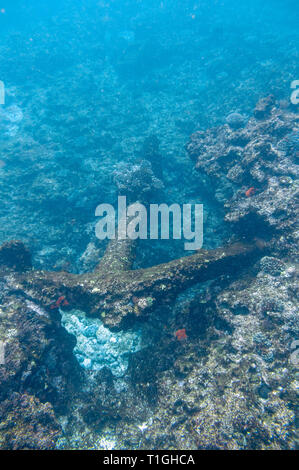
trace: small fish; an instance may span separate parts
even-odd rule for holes
[[[256,191],[256,188],[252,187],[250,187],[245,193],[246,197],[250,197],[254,195]]]

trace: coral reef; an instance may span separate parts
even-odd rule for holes
[[[188,303],[180,310],[176,321],[182,322],[182,317],[190,338],[181,347],[181,351],[172,368],[163,373],[159,381],[157,413],[152,423],[145,432],[144,445],[147,439],[155,442],[154,446],[166,448],[170,435],[173,443],[173,448],[228,449],[279,449],[296,448],[296,438],[297,366],[290,361],[291,343],[298,335],[298,315],[294,293],[297,289],[298,275],[293,264],[286,268],[278,277],[267,274],[257,264],[254,271],[257,277],[245,276],[223,288],[218,294],[219,286],[210,287],[210,291]],[[195,326],[195,319],[199,317],[206,328],[199,334]],[[160,422],[164,425],[164,431],[161,435]]]
[[[48,403],[42,404],[37,398],[31,395],[14,393],[8,399],[1,402],[0,407],[1,426],[0,435],[0,449],[19,450],[29,449],[40,450],[53,450],[61,430],[60,426],[55,416],[52,406]]]
[[[27,24],[25,32],[15,21],[3,34],[0,58],[2,80],[6,80],[6,103],[0,118],[0,141],[1,159],[6,164],[0,170],[0,244],[11,239],[22,239],[30,247],[35,265],[42,269],[62,269],[68,262],[70,271],[77,272],[82,268],[79,258],[90,241],[95,208],[101,201],[115,203],[115,189],[111,183],[113,169],[121,162],[136,162],[136,157],[150,161],[155,175],[160,179],[157,160],[163,168],[164,193],[167,201],[186,202],[193,198],[204,203],[209,212],[205,238],[205,248],[220,246],[224,241],[221,212],[217,213],[217,206],[210,207],[205,189],[198,184],[190,162],[184,151],[184,144],[192,132],[223,123],[228,115],[235,111],[248,118],[258,98],[272,91],[279,99],[289,99],[291,82],[297,76],[298,60],[298,29],[286,5],[281,5],[282,11],[278,22],[272,21],[273,9],[269,3],[262,11],[263,21],[257,22],[254,6],[240,5],[236,8],[224,2],[215,9],[208,0],[200,1],[201,13],[191,20],[192,7],[179,2],[174,7],[167,4],[159,12],[150,0],[132,6],[137,15],[125,6],[112,18],[108,6],[103,6],[103,17],[94,16],[91,7],[82,4],[76,8],[71,0],[62,0],[58,14],[53,2],[49,7],[56,19],[51,23],[47,14],[36,24],[39,4],[17,8],[13,13]],[[163,248],[163,262],[178,257],[178,248]],[[133,31],[136,39],[133,44],[119,38],[120,31]],[[5,135],[9,125],[17,126],[15,136]],[[7,116],[20,116],[24,118],[15,123],[7,121]],[[168,17],[169,24],[182,26],[168,28],[160,27]],[[161,159],[157,158],[157,144],[152,136],[158,136]],[[31,76],[30,86],[23,76]],[[9,15],[1,15],[4,24]],[[129,71],[125,78],[120,69]],[[110,22],[103,19],[110,15]]]
[[[32,269],[30,254],[21,242],[8,242],[0,248],[1,270],[1,319],[0,340],[5,343],[5,364],[0,365],[1,399],[0,447],[5,448],[50,448],[191,449],[294,449],[296,445],[297,364],[291,360],[292,344],[299,337],[297,304],[298,286],[296,212],[295,199],[297,192],[296,142],[297,116],[287,109],[280,109],[271,97],[259,103],[252,117],[242,129],[233,129],[227,125],[194,134],[187,147],[199,170],[198,178],[208,188],[213,180],[214,192],[208,191],[223,206],[225,220],[234,235],[229,245],[213,250],[202,250],[195,254],[146,269],[132,270],[136,243],[129,240],[113,240],[93,272],[74,274],[62,271],[50,272]],[[93,364],[85,361],[99,354],[96,343],[99,328],[104,339],[106,329],[127,329],[138,320],[142,320],[143,347],[132,344],[125,363],[113,362],[113,347]],[[126,333],[111,331],[107,339]],[[248,243],[237,243],[232,240],[243,237]],[[89,340],[95,349],[88,356]],[[74,308],[83,310],[89,317],[84,316]],[[245,195],[249,188],[257,190]]]
[[[298,364],[291,359],[292,345],[298,336],[298,240],[296,223],[297,213],[296,203],[298,176],[296,139],[287,137],[297,135],[298,116],[286,108],[281,109],[271,97],[258,103],[253,116],[242,130],[231,130],[228,125],[193,134],[187,148],[198,169],[198,178],[216,200],[224,205],[226,222],[232,226],[234,234],[246,238],[254,234],[268,238],[268,253],[252,266],[238,275],[236,279],[221,277],[215,282],[206,284],[194,297],[181,299],[163,321],[166,329],[155,345],[156,353],[149,359],[142,350],[132,363],[137,369],[131,374],[138,391],[143,390],[146,383],[155,384],[155,393],[152,385],[150,394],[155,397],[154,413],[135,430],[133,424],[123,424],[117,441],[139,448],[188,449],[295,449],[299,445],[296,432],[298,375]],[[187,338],[179,342],[175,332],[185,330]],[[251,187],[257,188],[247,197],[245,193]],[[257,168],[264,174],[262,180]],[[172,362],[166,362],[171,354]]]
[[[129,164],[120,163],[115,171],[114,169],[113,175],[114,181],[118,189],[120,195],[127,195],[129,202],[133,203],[136,201],[145,202],[152,199],[154,194],[159,190],[163,189],[164,185],[154,174],[152,170],[152,164],[147,160],[141,160],[141,163]]]
[[[291,449],[295,447],[296,364],[290,361],[293,341],[298,339],[296,306],[298,234],[296,219],[298,141],[298,106],[290,105],[291,82],[298,77],[298,22],[289,2],[250,2],[205,0],[186,2],[159,1],[41,2],[9,2],[1,16],[0,80],[5,82],[5,103],[0,110],[0,448],[191,449]],[[179,242],[112,243],[107,247],[95,237],[95,209],[100,202],[115,204],[117,188],[133,201],[162,197],[165,203],[204,203],[204,247],[206,251],[180,261],[186,254]],[[257,99],[272,93],[255,106]],[[186,152],[184,146],[193,132]],[[263,245],[254,236],[267,241]]]
[[[225,220],[235,224],[237,229],[248,233],[252,229],[256,235],[265,236],[267,231],[271,234],[273,229],[285,232],[283,236],[295,231],[291,228],[296,224],[296,202],[298,198],[298,156],[295,146],[290,139],[290,135],[295,135],[299,127],[299,117],[294,112],[279,108],[272,96],[267,99],[262,99],[257,105],[253,116],[242,130],[232,129],[226,125],[211,129],[206,132],[200,131],[193,134],[187,146],[187,150],[190,156],[195,162],[195,166],[207,178],[206,185],[212,180],[217,200],[222,203],[226,211]],[[248,188],[255,188],[251,193],[246,195]],[[286,141],[290,146],[285,146]]]
[[[124,376],[128,366],[128,361],[129,355],[141,349],[141,340],[142,334],[140,328],[125,332],[112,332],[103,325],[102,321],[94,318],[86,318],[84,312],[73,311],[69,312],[65,312],[61,311],[62,317],[62,325],[70,333],[76,337],[76,345],[74,349],[74,353],[79,363],[84,369],[97,371],[105,367],[109,368],[114,376],[119,377]]]
[[[0,448],[18,449],[22,448],[37,448],[42,449],[53,448],[60,432],[60,426],[57,420],[56,413],[66,412],[67,402],[76,382],[80,381],[80,370],[72,352],[75,342],[72,338],[60,324],[60,315],[53,312],[51,316],[42,307],[18,294],[6,282],[7,271],[1,267],[0,296],[1,300],[0,315],[0,341],[3,348],[3,361],[0,365]],[[23,263],[23,257],[18,259]]]

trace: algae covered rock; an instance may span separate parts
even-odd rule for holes
[[[10,272],[4,271],[1,275],[0,339],[1,352],[0,375],[0,448],[7,449],[42,449],[53,448],[60,433],[60,426],[57,420],[57,414],[66,409],[69,398],[73,388],[73,381],[79,380],[80,375],[76,361],[71,353],[75,342],[60,325],[60,320],[57,314],[50,315],[43,309],[33,302],[15,293],[15,286]]]
[[[10,398],[0,402],[0,449],[17,450],[53,450],[61,430],[60,426],[58,423],[52,406],[48,403],[43,404],[35,396],[26,394],[13,393]]]

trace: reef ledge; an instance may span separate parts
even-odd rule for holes
[[[0,258],[2,262],[2,274],[15,292],[19,292],[29,300],[36,302],[45,308],[52,309],[60,307],[65,309],[72,308],[78,308],[84,310],[88,316],[100,317],[106,327],[113,328],[124,328],[127,321],[146,316],[158,306],[163,303],[173,301],[177,295],[188,287],[198,283],[217,278],[221,275],[232,274],[256,260],[265,250],[265,245],[257,241],[250,244],[236,243],[213,250],[201,250],[194,254],[145,269],[131,270],[134,254],[135,243],[130,240],[115,240],[110,242],[102,259],[94,271],[90,273],[78,274],[73,274],[66,272],[54,272],[40,271],[32,269],[27,248],[19,241],[8,242],[0,247]],[[14,253],[14,266],[5,264],[5,259],[10,259],[7,255],[10,250]],[[64,298],[64,303],[58,300]],[[23,262],[27,259],[27,265]]]

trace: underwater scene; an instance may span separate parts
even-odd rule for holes
[[[299,349],[298,292],[299,82],[299,4],[297,0],[0,0],[0,450],[28,450],[297,450]]]

